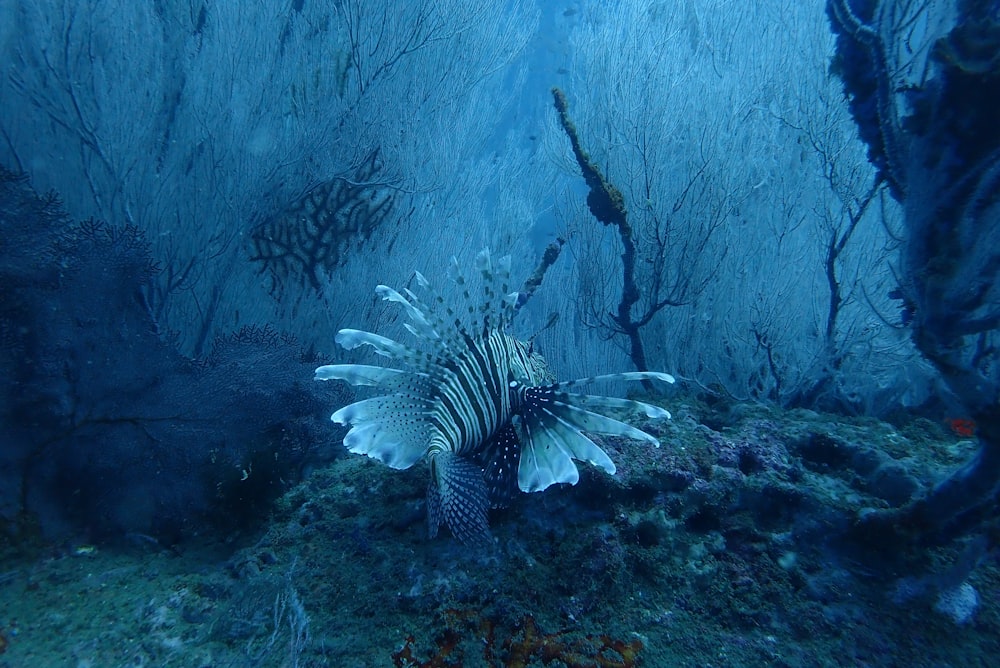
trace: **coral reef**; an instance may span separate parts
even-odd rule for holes
[[[674,422],[646,425],[674,444],[655,449],[607,438],[602,443],[621,463],[616,477],[585,467],[581,484],[520,497],[510,509],[493,512],[494,546],[473,551],[449,539],[427,540],[423,503],[426,479],[420,470],[393,471],[364,458],[337,458],[279,497],[261,535],[244,534],[235,544],[207,536],[204,545],[191,540],[169,551],[145,540],[123,550],[77,544],[46,548],[44,560],[9,560],[0,580],[0,628],[9,642],[4,658],[12,665],[156,665],[168,668],[196,665],[317,666],[517,666],[990,665],[1000,630],[1000,581],[995,542],[892,554],[845,540],[858,512],[902,503],[906,493],[920,494],[976,444],[924,419],[898,425],[742,404],[726,405],[679,397]],[[946,607],[948,590],[977,593],[978,606]]]

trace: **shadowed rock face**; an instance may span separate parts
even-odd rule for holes
[[[324,457],[320,444],[331,441],[328,428],[312,433],[339,388],[324,388],[308,382],[310,366],[295,344],[268,328],[248,328],[218,342],[208,359],[196,362],[179,355],[151,317],[146,300],[156,267],[142,233],[134,227],[118,228],[93,221],[72,223],[54,198],[39,199],[22,179],[4,171],[0,175],[0,292],[0,332],[4,343],[0,357],[3,442],[0,447],[3,475],[0,512],[6,523],[37,522],[49,536],[84,533],[96,538],[140,532],[169,542],[207,526],[238,526],[258,522],[263,502],[280,493],[310,461]]]

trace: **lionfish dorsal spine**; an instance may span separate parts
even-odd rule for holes
[[[375,292],[385,301],[401,304],[411,322],[405,324],[406,329],[416,336],[425,340],[435,342],[441,340],[441,335],[428,317],[428,313],[418,303],[414,303],[412,292],[408,294],[409,299],[394,289],[384,285],[378,285]]]
[[[440,356],[454,356],[461,350],[464,344],[451,323],[453,316],[451,309],[446,307],[442,299],[420,272],[415,271],[414,275],[419,286],[430,294],[431,299],[430,303],[425,302],[417,295],[409,289],[404,289],[407,298],[414,308],[419,311],[439,337],[434,340]],[[448,317],[448,321],[441,317],[441,309]]]
[[[488,248],[483,250],[476,256],[476,267],[480,273],[483,285],[483,296],[479,310],[482,323],[482,329],[484,333],[494,329],[504,330],[510,323],[512,319],[516,302],[516,293],[511,296],[509,287],[510,275],[510,255],[504,256],[494,263]]]
[[[451,256],[448,273],[449,277],[462,291],[461,300],[466,305],[465,322],[455,313],[453,323],[456,330],[464,337],[471,337],[466,324],[473,322],[476,311],[476,306],[469,291],[468,283],[460,267],[456,256]]]

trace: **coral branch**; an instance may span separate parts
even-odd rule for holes
[[[560,123],[570,140],[574,154],[590,191],[586,201],[591,212],[603,225],[612,225],[617,228],[622,246],[622,294],[616,313],[611,316],[618,330],[628,338],[630,347],[630,356],[637,369],[641,371],[648,370],[645,352],[639,333],[641,323],[632,317],[632,308],[641,296],[635,279],[636,259],[636,249],[633,231],[628,221],[623,197],[620,191],[608,182],[582,146],[575,126],[569,117],[567,101],[563,92],[558,88],[553,88],[552,92],[556,109],[559,114]]]

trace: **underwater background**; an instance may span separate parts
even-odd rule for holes
[[[629,0],[597,1],[319,0],[0,0],[0,666],[988,666],[1000,652],[1000,371],[997,336],[1000,320],[1000,3],[984,0]],[[519,383],[540,403],[572,401],[549,383],[605,374],[669,372],[676,384],[619,375],[580,405],[611,407],[658,446],[565,409],[548,427],[551,448],[579,429],[610,462],[574,451],[577,466],[489,511],[486,541],[473,541],[447,521],[432,539],[443,460],[434,452],[404,467],[330,415],[363,405],[394,434],[410,411],[337,379],[396,378],[374,367],[457,368],[499,327],[545,361],[536,378],[499,373],[482,403]],[[485,449],[473,472],[492,484],[504,447],[533,455],[531,406],[515,405],[497,433],[470,439]],[[510,259],[510,284],[498,296],[496,274],[484,269],[482,249]],[[428,282],[441,298],[421,304]]]

